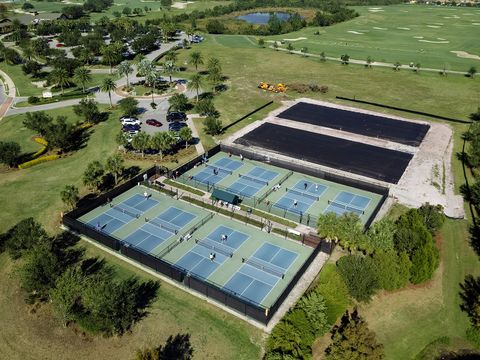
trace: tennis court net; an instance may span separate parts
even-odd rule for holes
[[[302,196],[309,199],[316,201],[320,200],[319,199],[319,196],[314,195],[307,192],[300,191],[296,189],[292,188],[286,188],[286,191],[289,192],[293,193],[297,195]]]
[[[112,208],[129,216],[133,218],[139,218],[140,214],[136,213],[133,212],[118,205],[113,205]]]
[[[283,279],[285,274],[280,271],[273,268],[274,267],[269,266],[251,258],[247,259],[246,258],[242,258],[242,262],[243,262],[257,268],[266,272],[270,274],[278,277]]]
[[[206,239],[201,240],[199,239],[194,240],[197,244],[202,246],[211,250],[213,250],[228,257],[233,257],[233,252],[229,250],[217,243]]]
[[[222,168],[216,165],[212,165],[206,164],[206,167],[210,168],[214,170],[220,171],[227,174],[233,174],[233,171],[231,170],[227,170],[229,169]]]
[[[344,209],[348,211],[353,212],[359,214],[364,214],[364,209],[362,208],[356,207],[352,205],[340,202],[333,200],[328,200],[328,204],[329,204],[336,207]]]
[[[168,231],[169,232],[173,234],[178,234],[178,229],[176,229],[164,224],[165,223],[160,222],[160,220],[156,219],[149,219],[148,222],[158,227]]]
[[[247,175],[243,174],[239,174],[240,179],[241,178],[244,178],[260,184],[267,185],[269,184],[269,182],[263,179],[261,179]]]

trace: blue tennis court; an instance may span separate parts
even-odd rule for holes
[[[255,195],[263,188],[269,185],[270,181],[271,181],[279,175],[279,173],[256,166],[255,168],[254,168],[246,174],[239,174],[239,179],[234,182],[227,190],[231,192],[242,196],[246,196],[250,197]]]
[[[161,214],[154,218],[150,219],[145,219],[145,224],[126,237],[124,241],[149,253],[164,242],[174,236],[189,223],[197,217],[190,213],[171,206]]]
[[[299,180],[293,188],[286,188],[286,194],[275,203],[274,206],[298,214],[305,214],[315,201],[318,201],[327,188],[328,187],[322,184],[318,184],[308,180]]]
[[[285,273],[298,256],[298,254],[267,242],[262,245],[251,258],[246,259],[244,265],[230,279],[223,287],[255,303],[260,304],[263,300],[283,277]]]
[[[348,212],[352,212],[358,215],[364,214],[364,211],[368,206],[371,200],[371,199],[367,197],[354,194],[346,191],[343,191],[338,194],[334,200],[329,201],[329,205],[326,209],[324,213],[333,212],[339,215]]]
[[[226,158],[222,158],[211,164],[207,164],[201,171],[193,176],[193,179],[205,184],[215,184],[219,182],[229,175],[230,175],[236,170],[243,166],[242,162],[237,160]]]
[[[105,205],[108,210],[88,222],[88,225],[106,233],[111,234],[127,223],[139,217],[146,211],[158,204],[158,201],[149,197],[145,198],[145,196],[139,194],[135,194],[117,205],[110,204],[110,205]]]

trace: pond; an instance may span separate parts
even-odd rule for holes
[[[271,14],[275,14],[280,21],[285,21],[289,19],[291,15],[291,14],[283,12],[277,12],[273,13],[265,12],[255,12],[257,13],[252,13],[246,14],[236,17],[236,19],[245,21],[252,24],[256,24],[263,25],[268,24],[269,19]]]

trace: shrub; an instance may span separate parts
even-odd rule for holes
[[[49,155],[37,158],[38,159],[31,160],[23,163],[18,166],[21,169],[23,169],[31,167],[38,164],[46,162],[55,160],[61,157],[59,156],[61,155],[54,154],[53,155]]]
[[[36,96],[30,96],[27,101],[31,104],[35,104],[40,102],[40,98]]]
[[[325,301],[327,319],[329,324],[334,324],[339,316],[341,316],[347,309],[350,303],[348,289],[341,275],[337,271],[335,265],[331,264],[325,265],[320,273],[319,282],[317,286],[317,290],[323,297]]]
[[[33,137],[33,141],[44,146],[48,146],[48,142],[43,138],[38,136],[34,136],[36,137]]]
[[[288,88],[299,93],[305,93],[309,91],[310,90],[310,86],[306,84],[300,83],[293,83],[288,85]]]

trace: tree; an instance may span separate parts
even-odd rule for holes
[[[187,110],[189,105],[189,101],[185,94],[182,94],[176,93],[169,98],[168,103],[169,101],[170,108],[176,111],[185,111]]]
[[[159,151],[161,159],[163,159],[163,155],[165,151],[169,150],[174,142],[175,142],[175,138],[174,134],[170,131],[165,131],[167,132],[158,132],[154,134],[150,141],[150,146],[154,149]]]
[[[415,251],[411,259],[412,264],[410,281],[414,284],[419,284],[430,279],[435,271],[439,265],[439,252],[432,239],[429,239],[426,243],[422,245],[417,249]]]
[[[399,252],[406,252],[409,256],[411,258],[416,250],[424,244],[432,240],[431,235],[425,226],[422,218],[417,209],[411,209],[397,219],[396,223],[397,229],[394,236],[394,243],[395,249]]]
[[[415,66],[414,72],[415,71],[417,73],[421,72],[420,71],[421,65],[420,63],[416,63]]]
[[[75,320],[80,311],[79,307],[81,307],[81,296],[85,280],[85,276],[80,267],[70,267],[60,276],[56,279],[54,287],[50,291],[50,295],[52,302],[52,304],[56,314],[62,322],[63,326],[67,326],[69,322]]]
[[[107,45],[103,47],[102,46],[101,52],[102,56],[102,60],[104,63],[109,65],[110,69],[110,74],[112,74],[112,72],[113,66],[121,62],[122,60],[122,45],[117,43],[112,43],[114,44]]]
[[[11,142],[0,142],[0,163],[2,163],[9,166],[9,167],[13,167],[17,164],[17,160],[19,157],[21,152],[21,148],[19,144],[15,142],[9,141]]]
[[[138,16],[142,15],[143,11],[141,8],[134,8],[133,11],[133,15],[134,13],[137,17]]]
[[[138,62],[137,69],[140,76],[145,76],[155,70],[155,65],[149,60],[145,58],[143,59],[142,59]]]
[[[348,54],[343,54],[345,55],[341,55],[340,60],[341,58],[341,64],[346,65],[350,64],[349,63],[350,57]]]
[[[31,3],[27,2],[24,2],[22,6],[22,10],[28,11],[34,9],[34,7]]]
[[[27,60],[29,61],[25,62],[22,66],[22,70],[26,75],[30,74],[34,77],[37,77],[39,73],[42,68],[42,65],[35,61]]]
[[[106,160],[105,170],[110,173],[114,176],[115,186],[118,182],[118,178],[123,172],[125,168],[124,165],[124,160],[119,154],[115,154],[111,156]]]
[[[397,71],[399,71],[401,66],[401,63],[399,62],[395,62],[393,66],[394,66],[394,70]]]
[[[198,70],[198,66],[204,64],[203,56],[202,56],[201,52],[195,51],[194,51],[190,54],[189,59],[189,63],[195,66],[195,69]]]
[[[210,19],[212,20],[208,20],[206,24],[206,29],[209,34],[222,34],[224,33],[226,29],[223,23],[216,19]]]
[[[199,94],[199,90],[202,88],[203,84],[203,79],[201,75],[197,73],[193,75],[189,83],[188,87],[196,92],[196,102],[198,103]]]
[[[292,356],[293,359],[303,359],[303,350],[301,347],[302,341],[302,337],[297,331],[295,327],[290,323],[285,321],[280,321],[274,328],[269,338],[268,337],[267,349],[270,351],[278,352],[282,354],[286,354]]]
[[[91,70],[90,70],[85,67],[80,67],[74,70],[74,80],[80,82],[82,85],[83,92],[85,93],[85,85],[92,80],[91,75]]]
[[[128,16],[130,16],[132,12],[131,8],[127,7],[124,7],[122,11],[123,15]]]
[[[136,353],[135,360],[189,360],[193,359],[193,352],[194,350],[190,342],[190,334],[178,334],[174,337],[170,335],[165,344],[165,345],[157,347],[145,349],[138,349]]]
[[[27,128],[34,131],[44,137],[47,133],[48,129],[53,121],[52,117],[44,112],[40,111],[38,112],[32,112],[34,113],[27,112],[25,120],[23,121],[23,125]]]
[[[131,144],[134,149],[137,150],[141,151],[142,155],[142,159],[144,156],[144,151],[149,147],[150,143],[150,135],[149,135],[143,131],[141,131],[132,138],[132,140]]]
[[[320,55],[320,61],[325,62],[326,60],[326,56],[325,52],[321,52]]]
[[[357,255],[342,256],[337,262],[338,271],[343,278],[349,290],[350,295],[356,299],[357,301],[368,302],[372,296],[376,291],[378,287],[378,281],[373,263],[371,258]]]
[[[223,128],[222,123],[217,117],[209,116],[208,115],[204,122],[204,128],[206,133],[210,135],[217,135],[221,133]]]
[[[137,115],[139,110],[138,109],[138,102],[135,98],[129,97],[120,100],[118,103],[123,114],[128,117],[133,117]]]
[[[154,102],[154,97],[156,86],[157,80],[159,76],[155,68],[154,70],[153,70],[146,74],[145,79],[146,83],[148,83],[152,88],[151,94],[152,98],[152,105]]]
[[[175,63],[177,61],[178,57],[177,53],[173,50],[171,50],[166,53],[164,57],[166,62],[170,62]]]
[[[466,312],[470,320],[472,326],[476,329],[480,329],[480,277],[474,277],[471,275],[467,275],[465,278],[464,283],[460,284],[461,291],[460,294],[461,301],[460,307],[462,311]]]
[[[429,232],[433,235],[440,229],[443,224],[445,220],[445,216],[443,212],[443,206],[439,205],[432,205],[427,203],[418,208],[418,214],[422,217],[423,221]]]
[[[468,76],[473,79],[477,72],[477,71],[476,67],[473,66],[469,68],[467,72]]]
[[[222,69],[221,64],[219,59],[214,57],[210,57],[207,62],[207,71],[209,72],[213,71],[218,70],[218,72],[221,72]]]
[[[208,79],[211,84],[212,84],[212,88],[214,92],[216,91],[217,87],[220,83],[222,80],[223,76],[222,76],[220,68],[214,67],[208,71]]]
[[[298,308],[304,311],[309,322],[311,328],[315,336],[320,336],[326,333],[329,327],[326,312],[327,308],[323,296],[319,292],[314,290],[305,295],[299,300],[298,304]]]
[[[215,118],[219,118],[220,114],[215,107],[211,98],[204,98],[197,103],[195,107],[196,111],[202,116],[210,116]]]
[[[366,67],[368,68],[372,68],[372,64],[374,61],[374,59],[370,56],[368,56],[366,60]]]
[[[98,190],[101,185],[102,185],[103,181],[104,169],[102,165],[99,161],[93,161],[87,165],[87,167],[83,175],[83,181],[84,185],[88,186],[89,188]]]
[[[35,244],[41,243],[47,241],[48,237],[44,229],[32,218],[27,218],[22,220],[12,227],[7,233],[5,246],[10,255],[14,259],[19,259],[27,251],[34,247]]]
[[[73,106],[73,110],[76,115],[84,118],[86,123],[94,124],[99,122],[101,118],[101,114],[98,108],[98,105],[96,101],[92,99],[82,99],[78,104]]]
[[[133,68],[128,61],[123,61],[118,65],[117,70],[117,71],[120,76],[126,76],[127,84],[127,88],[129,88],[130,87],[129,82],[129,73],[130,75],[133,71]]]
[[[66,185],[60,194],[61,196],[62,202],[70,208],[70,209],[74,209],[76,205],[79,200],[79,191],[77,187],[73,185]]]
[[[163,70],[169,77],[169,82],[172,83],[172,75],[177,72],[177,68],[175,64],[173,62],[169,61],[167,61],[163,66]]]
[[[50,77],[51,79],[56,85],[61,87],[62,96],[63,94],[64,96],[64,87],[69,85],[70,83],[70,77],[68,73],[65,69],[61,68],[56,68],[51,72]]]
[[[292,53],[294,49],[294,45],[293,47],[292,43],[289,42],[287,45],[287,51],[288,49],[289,53]]]
[[[306,47],[302,47],[301,50],[301,52],[305,58],[307,55],[306,55],[308,52],[308,48]]]
[[[182,128],[181,128],[178,134],[179,136],[185,143],[186,148],[188,147],[188,143],[192,140],[193,136],[192,135],[192,131],[190,127],[184,127]]]
[[[121,130],[117,133],[117,135],[115,139],[116,143],[120,146],[123,147],[124,152],[126,152],[126,149],[130,142],[128,141],[130,140],[127,134]]]
[[[168,9],[172,6],[172,0],[162,0],[160,1],[161,5],[162,6]]]
[[[393,239],[396,232],[397,228],[394,222],[386,217],[381,220],[376,222],[370,227],[366,233],[365,240],[365,249],[370,253],[381,250],[386,251],[394,249],[394,243]]]
[[[408,282],[410,278],[410,271],[412,264],[407,254],[405,252],[398,254],[393,250],[388,250],[386,251],[377,251],[373,256],[373,266],[374,266],[378,282],[379,288],[391,291],[392,290],[403,288]]]
[[[338,241],[342,247],[350,251],[360,248],[365,249],[365,242],[363,232],[363,227],[361,224],[357,215],[353,213],[348,212],[338,216],[334,213],[330,212],[319,216],[318,225],[318,231],[320,236],[333,240]]]
[[[113,79],[109,77],[104,79],[102,85],[100,86],[100,90],[103,92],[107,92],[109,97],[110,105],[110,107],[113,107],[111,95],[111,92],[115,90],[116,89],[116,85]]]
[[[264,48],[265,46],[265,42],[263,38],[259,38],[257,42],[258,42],[259,47]]]
[[[359,316],[356,309],[350,315],[348,311],[343,315],[340,326],[335,326],[332,331],[332,341],[325,351],[326,355],[325,360],[342,360],[346,359],[365,360],[380,360],[384,358],[384,352],[383,345],[379,344],[376,339],[375,333],[368,329],[367,323]]]

